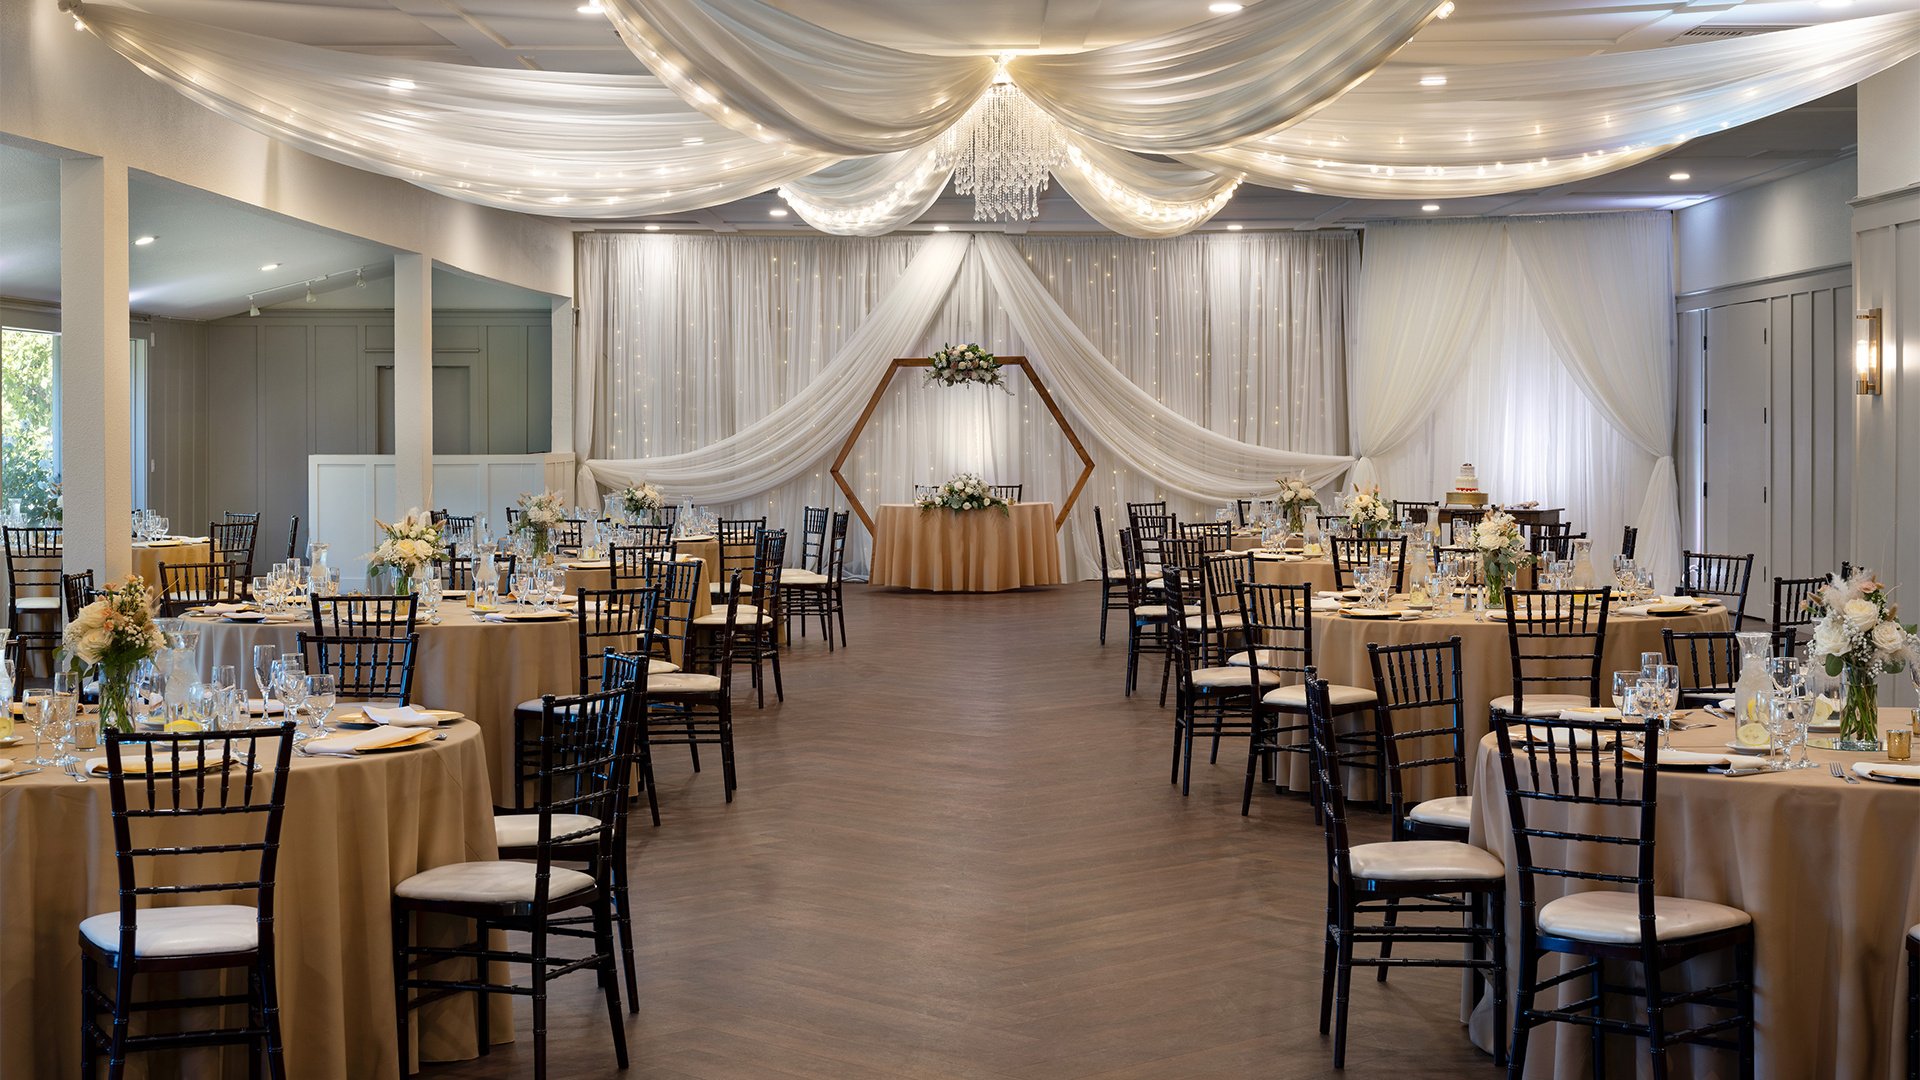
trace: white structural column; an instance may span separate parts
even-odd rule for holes
[[[575,307],[571,297],[556,297],[552,299],[550,327],[550,423],[551,435],[548,450],[550,454],[570,454],[574,453],[575,363]],[[565,488],[571,492],[574,487],[580,458],[567,463]],[[592,493],[588,492],[581,495],[591,499]]]
[[[394,391],[395,513],[405,513],[409,508],[430,509],[433,505],[433,320],[432,259],[420,254],[400,253],[394,257]]]
[[[1859,197],[1854,202],[1854,305],[1859,311],[1881,311],[1882,394],[1856,397],[1856,431],[1853,487],[1855,564],[1873,568],[1889,586],[1906,585],[1894,593],[1908,622],[1920,604],[1912,593],[1920,584],[1920,111],[1920,59],[1911,59],[1859,84]],[[1912,701],[1905,677],[1883,679],[1882,692],[1901,704]],[[1855,321],[1856,337],[1865,324]]]
[[[128,233],[128,175],[123,161],[91,157],[62,159],[60,183],[61,246],[60,443],[64,514],[64,569],[69,573],[92,570],[102,585],[131,573],[131,508]]]

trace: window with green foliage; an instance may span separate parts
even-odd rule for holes
[[[58,334],[0,328],[0,508],[10,508],[16,500],[28,522],[60,521],[58,444],[55,431],[56,400],[55,387]]]

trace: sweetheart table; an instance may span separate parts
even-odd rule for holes
[[[944,509],[924,510],[913,504],[883,504],[876,515],[870,585],[948,592],[994,592],[1062,582],[1052,502],[1023,502],[1009,505],[1006,514],[994,509],[963,511]]]

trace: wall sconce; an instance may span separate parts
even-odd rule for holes
[[[1876,308],[1856,314],[1856,319],[1863,324],[1857,330],[1854,352],[1854,358],[1857,382],[1855,392],[1859,395],[1879,396],[1882,392],[1882,309]]]

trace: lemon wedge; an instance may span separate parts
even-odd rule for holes
[[[1823,696],[1815,699],[1812,724],[1819,725],[1825,724],[1836,710],[1836,705],[1828,698]]]
[[[1768,731],[1764,725],[1757,723],[1749,722],[1739,726],[1734,736],[1739,745],[1749,747],[1760,747],[1769,745],[1771,740]]]
[[[201,724],[191,719],[177,719],[167,723],[164,727],[164,731],[168,733],[189,733],[203,730]]]

